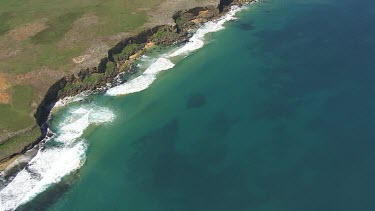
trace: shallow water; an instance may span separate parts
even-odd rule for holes
[[[89,145],[86,154],[85,163],[80,170],[71,173],[56,185],[50,186],[30,202],[22,206],[19,210],[163,210],[254,210],[258,211],[285,210],[374,210],[373,197],[375,193],[374,144],[375,136],[373,126],[375,122],[374,75],[373,56],[375,52],[374,2],[367,0],[360,3],[348,0],[305,1],[289,0],[278,1],[274,0],[256,4],[238,14],[240,20],[226,24],[226,29],[206,36],[206,46],[178,62],[174,67],[155,76],[156,80],[145,90],[124,96],[114,96],[104,95],[91,97],[87,107],[106,108],[107,115],[114,114],[115,118],[95,127],[91,124],[81,138]],[[58,131],[71,111],[81,107],[88,109],[84,104],[75,103],[56,114],[53,127]]]

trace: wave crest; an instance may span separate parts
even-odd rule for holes
[[[29,201],[52,185],[60,182],[63,177],[79,169],[84,163],[86,159],[86,152],[88,145],[87,141],[80,138],[85,130],[90,126],[112,121],[116,116],[111,110],[97,106],[86,105],[76,108],[69,108],[67,116],[63,120],[58,126],[59,130],[56,136],[49,142],[57,142],[52,146],[46,146],[39,150],[38,154],[33,158],[25,169],[18,173],[16,177],[3,189],[0,192],[0,210],[14,210],[20,205]]]
[[[203,47],[205,43],[205,35],[214,32],[219,31],[225,28],[224,23],[231,20],[235,19],[235,14],[242,8],[234,6],[231,11],[221,18],[217,20],[208,22],[198,29],[195,34],[191,37],[187,43],[173,52],[162,57],[158,59],[147,68],[143,74],[125,83],[118,86],[112,88],[107,91],[106,94],[112,96],[124,95],[142,91],[149,87],[156,79],[156,76],[159,72],[173,68],[175,64],[171,62],[170,58],[181,56],[185,56]]]

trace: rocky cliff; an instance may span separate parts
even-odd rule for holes
[[[85,91],[100,92],[111,86],[116,85],[114,82],[115,77],[122,73],[126,82],[127,76],[136,73],[132,65],[135,60],[137,55],[141,55],[144,50],[147,43],[153,43],[162,46],[176,45],[188,41],[194,31],[203,23],[219,17],[225,13],[232,4],[240,5],[252,2],[254,0],[220,0],[219,4],[215,6],[200,7],[176,12],[173,17],[175,23],[171,25],[161,25],[145,30],[134,36],[129,37],[121,41],[109,50],[107,56],[101,60],[98,66],[79,70],[76,74],[69,75],[62,78],[51,86],[48,90],[43,100],[37,109],[35,115],[36,120],[42,131],[42,137],[32,143],[28,144],[21,152],[14,152],[13,155],[24,152],[26,149],[30,149],[42,139],[46,135],[47,127],[45,124],[54,105],[58,100],[69,96],[73,96]]]

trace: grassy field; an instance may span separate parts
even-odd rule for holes
[[[33,124],[34,120],[30,113],[32,112],[31,107],[31,103],[33,99],[33,91],[32,87],[28,86],[14,86],[11,91],[13,100],[12,104],[0,104],[0,114],[1,116],[0,127],[2,130],[15,131],[25,128]]]
[[[84,0],[0,0],[0,141],[4,140],[8,135],[26,128],[34,128],[27,133],[13,137],[7,142],[0,145],[0,160],[18,152],[41,136],[39,129],[36,125],[33,114],[50,86],[63,76],[84,68],[97,66],[101,58],[106,56],[108,50],[122,39],[147,27],[164,24],[170,24],[171,18],[176,11],[206,4],[214,4],[220,0]],[[83,82],[89,84],[97,80],[102,75],[92,75]],[[130,46],[121,56],[125,56],[139,46]]]
[[[0,5],[0,72],[5,78],[3,82],[9,84],[3,90],[0,83],[0,94],[9,100],[0,102],[0,132],[13,132],[29,126],[34,122],[32,114],[45,92],[47,87],[57,80],[62,74],[78,69],[80,61],[76,63],[73,59],[81,56],[83,59],[96,61],[101,58],[107,49],[95,50],[96,45],[104,46],[108,48],[125,36],[127,32],[133,32],[145,24],[148,20],[147,12],[164,0],[141,0],[137,1],[129,0],[84,0],[80,1],[72,0],[57,0],[53,1],[45,0],[1,0]],[[36,74],[41,68],[51,72],[51,78]],[[23,80],[17,80],[21,77],[27,77],[35,72],[33,81]]]
[[[32,143],[37,140],[40,136],[41,135],[39,127],[36,127],[29,132],[25,134],[19,135],[12,138],[7,142],[4,144],[0,145],[0,160],[1,160],[10,156],[14,154],[14,152],[19,152],[24,149],[24,147]]]

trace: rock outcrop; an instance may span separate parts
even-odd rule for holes
[[[231,5],[236,4],[240,5],[254,1],[252,0],[220,0],[220,3],[216,6],[198,7],[191,9],[176,12],[173,16],[175,23],[172,25],[161,25],[143,31],[134,36],[132,36],[121,41],[108,51],[107,57],[102,59],[98,66],[82,69],[75,74],[68,75],[62,78],[51,86],[48,90],[42,102],[38,107],[34,116],[42,132],[42,137],[27,146],[20,152],[14,152],[13,156],[18,153],[22,153],[32,148],[47,135],[47,129],[46,122],[55,103],[60,99],[70,96],[74,96],[84,91],[100,92],[111,86],[116,85],[113,80],[121,73],[126,82],[127,76],[136,73],[132,65],[135,59],[134,55],[141,55],[145,48],[146,44],[151,42],[157,45],[166,46],[186,42],[192,35],[195,30],[203,23],[219,17],[225,13]]]

